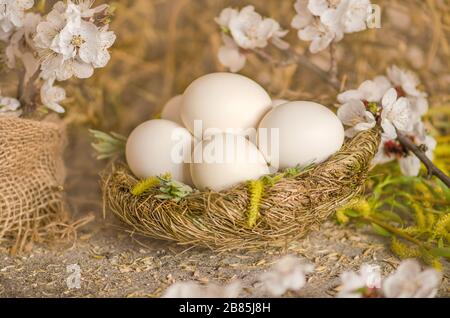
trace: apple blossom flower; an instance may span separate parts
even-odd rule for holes
[[[290,45],[281,39],[283,37],[289,32],[281,28],[278,22],[270,18],[263,18],[260,14],[255,11],[254,7],[250,5],[243,8],[239,11],[231,8],[224,9],[215,21],[221,26],[225,33],[230,33],[232,38],[239,47],[243,49],[252,49],[263,48],[267,46],[269,42],[281,49],[287,49]]]
[[[353,90],[349,90],[338,95],[337,100],[342,104],[343,104],[352,100],[356,100],[379,103],[384,95],[390,87],[393,87],[387,77],[383,76],[378,76],[371,80],[366,80],[360,85],[358,89]]]
[[[348,271],[341,274],[341,283],[340,290],[337,296],[339,298],[351,298],[374,297],[378,297],[381,287],[381,282],[382,280],[379,266],[372,265],[368,264],[363,264],[360,269],[358,273],[352,271]]]
[[[397,89],[403,91],[404,96],[408,95],[418,97],[424,95],[424,93],[418,90],[417,87],[420,83],[418,77],[411,71],[404,70],[394,65],[387,69],[387,75],[390,80]]]
[[[87,9],[92,2],[90,1],[84,1],[77,5],[73,3],[69,0],[67,3],[57,2],[52,10],[42,22],[38,24],[35,38],[36,46],[40,50],[40,54],[42,59],[41,72],[41,78],[46,79],[54,77],[60,81],[66,80],[74,76],[80,78],[87,78],[93,75],[94,68],[104,67],[110,59],[108,50],[115,41],[115,35],[112,31],[108,31],[108,26],[98,27],[91,19],[85,20],[86,17],[98,12],[98,9]]]
[[[56,79],[52,78],[45,81],[41,87],[40,94],[42,104],[46,107],[58,113],[64,113],[65,111],[63,107],[59,103],[66,98],[66,92],[62,87],[54,86],[54,80]]]
[[[321,22],[331,28],[341,28],[344,33],[352,33],[362,31],[367,28],[367,20],[371,11],[371,4],[369,0],[341,0],[337,5],[335,0],[325,1],[329,4],[326,9],[320,13]],[[320,0],[311,0],[310,4],[314,2],[319,2],[323,4],[324,1]],[[319,7],[316,9],[324,9]]]
[[[432,268],[427,269],[422,271],[421,267],[417,261],[412,259],[410,259],[402,262],[397,269],[395,273],[385,279],[382,288],[385,298],[433,298],[436,296],[441,279],[441,274]]]
[[[390,139],[383,137],[380,144],[378,151],[372,162],[374,164],[383,164],[394,160],[398,160],[401,171],[405,176],[417,176],[420,170],[421,162],[414,154],[403,148],[403,147],[399,141],[395,139]],[[413,126],[412,131],[406,135],[409,138],[418,146],[425,148],[425,154],[431,161],[433,158],[433,153],[437,144],[435,139],[427,133],[422,122],[416,122]]]
[[[389,80],[390,80],[400,96],[406,97],[410,103],[410,107],[412,111],[412,117],[413,121],[419,121],[422,116],[427,112],[429,107],[427,99],[427,94],[421,91],[416,87],[421,84],[417,76],[411,71],[401,69],[395,65],[388,68],[387,73]]]
[[[298,37],[302,40],[311,42],[309,48],[310,52],[314,54],[326,49],[333,41],[337,42],[342,38],[336,38],[336,34],[333,31],[323,24],[317,21],[316,23],[309,25],[302,29],[298,31]]]
[[[0,0],[0,32],[7,33],[12,32],[14,28],[22,26],[26,10],[30,9],[34,4],[34,0]]]
[[[297,291],[304,287],[306,283],[305,275],[313,271],[313,265],[305,263],[300,259],[292,255],[287,255],[279,260],[273,267],[271,271],[264,273],[260,276],[260,280],[263,284],[266,290],[273,296],[280,296],[289,290]]]
[[[228,68],[232,73],[239,72],[245,65],[247,59],[245,55],[241,53],[239,48],[235,42],[227,35],[223,34],[222,36],[224,45],[219,49],[218,54],[218,58],[220,63],[224,66]]]
[[[387,138],[394,139],[397,137],[397,129],[403,131],[409,131],[411,128],[411,112],[409,106],[409,101],[404,97],[398,98],[397,92],[394,88],[390,88],[382,98],[381,126],[383,129],[383,133]]]
[[[296,0],[294,7],[297,14],[292,21],[291,26],[298,30],[298,37],[302,40],[311,42],[309,49],[311,53],[316,53],[325,49],[333,42],[338,42],[343,39],[344,33],[353,33],[367,29],[367,21],[371,12],[371,4],[369,0]]]
[[[0,117],[5,116],[11,116],[15,117],[20,116],[21,112],[20,107],[22,106],[21,105],[20,101],[14,98],[8,97],[4,97],[0,96]]]
[[[239,281],[234,282],[228,285],[222,286],[217,285],[212,283],[205,285],[201,285],[197,283],[192,281],[186,282],[178,282],[172,285],[166,290],[162,296],[162,298],[234,298],[238,297],[241,290],[241,285]]]
[[[345,135],[350,138],[355,136],[359,132],[367,130],[373,128],[376,124],[376,120],[374,116],[371,112],[367,110],[365,104],[360,100],[353,99],[342,105],[338,110],[337,115],[344,125],[351,127],[345,131]]]
[[[302,40],[311,42],[309,49],[311,53],[316,53],[321,51],[328,47],[333,41],[337,42],[341,40],[344,34],[340,30],[331,28],[322,23],[318,14],[314,14],[314,12],[319,13],[320,11],[320,3],[313,3],[307,0],[297,0],[294,5],[295,10],[297,14],[292,20],[291,25],[293,28],[298,29],[298,37]],[[313,5],[313,10],[312,12],[308,6]],[[317,10],[314,10],[316,4],[318,6]]]

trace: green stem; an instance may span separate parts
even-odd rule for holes
[[[405,233],[401,230],[392,226],[387,223],[378,220],[369,216],[363,216],[358,218],[365,223],[373,223],[384,228],[388,231],[402,238],[419,246],[428,250],[430,249],[430,247],[419,240]]]

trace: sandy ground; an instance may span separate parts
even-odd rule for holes
[[[339,226],[332,221],[325,224],[320,231],[312,233],[305,239],[284,250],[270,250],[239,253],[219,253],[203,249],[181,247],[171,243],[152,240],[129,232],[126,227],[109,214],[103,220],[98,174],[103,165],[93,160],[87,135],[84,131],[80,133],[71,133],[71,144],[66,154],[68,169],[67,190],[72,211],[75,219],[92,213],[96,220],[78,231],[78,239],[72,247],[57,245],[37,245],[26,256],[12,257],[0,252],[0,297],[159,297],[169,285],[175,281],[190,280],[205,282],[227,283],[238,279],[243,281],[242,297],[267,296],[258,280],[258,275],[269,268],[272,263],[281,256],[289,253],[301,256],[315,265],[315,272],[308,276],[307,286],[296,294],[290,293],[285,297],[332,297],[337,293],[340,280],[339,275],[346,270],[357,270],[362,263],[378,264],[385,274],[392,271],[400,261],[385,248],[386,242],[363,229]],[[72,264],[79,264],[81,272],[81,288],[68,288],[66,281],[71,274],[66,267]],[[441,297],[450,297],[450,266],[445,264],[444,277],[439,293]]]

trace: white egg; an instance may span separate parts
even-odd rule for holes
[[[172,121],[182,126],[184,126],[184,125],[181,119],[181,113],[180,115],[181,107],[182,95],[177,95],[169,100],[165,105],[161,113],[161,118],[164,119]]]
[[[162,119],[157,119],[144,122],[132,131],[127,141],[126,148],[126,159],[129,167],[135,176],[139,178],[146,178],[152,176],[158,176],[166,173],[170,173],[173,179],[188,184],[192,184],[189,167],[193,138],[187,129],[173,122]]]
[[[220,191],[231,187],[241,182],[257,179],[264,175],[269,174],[269,169],[263,156],[256,146],[245,138],[237,135],[223,133],[212,136],[197,145],[194,150],[193,161],[191,164],[191,173],[193,182],[196,187],[201,190],[210,189],[216,191]]]
[[[335,114],[325,106],[313,102],[303,101],[295,101],[286,103],[275,108],[265,115],[259,126],[258,133],[258,146],[267,161],[274,167],[283,169],[299,165],[304,166],[321,163],[331,156],[341,148],[344,141],[344,128],[341,122]]]
[[[249,128],[256,128],[259,122],[264,115],[271,107],[272,102],[270,97],[267,93],[259,84],[252,80],[241,75],[230,73],[213,73],[201,77],[192,82],[183,95],[183,99],[181,109],[181,118],[187,129],[197,137],[201,134],[206,135],[211,135],[222,132],[239,134]],[[201,121],[202,130],[194,131],[194,121]]]

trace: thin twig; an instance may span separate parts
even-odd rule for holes
[[[434,175],[442,181],[443,181],[446,186],[450,188],[450,178],[444,172],[434,165],[430,159],[426,155],[413,141],[406,136],[399,132],[397,132],[398,139],[401,145],[406,149],[414,153],[414,155],[426,166],[428,173],[429,178]]]
[[[36,91],[35,82],[39,75],[39,71],[36,71],[29,79],[26,83],[25,78],[26,72],[20,73],[19,76],[19,100],[21,102],[23,111],[22,112],[21,117],[26,117],[33,113],[36,109],[35,99],[36,95]]]
[[[332,82],[339,87],[338,70],[338,65],[336,57],[336,48],[334,43],[331,43],[330,46],[330,68],[329,72],[331,79]]]
[[[419,240],[390,225],[384,222],[378,220],[372,217],[366,216],[362,217],[357,218],[366,223],[373,223],[396,235],[423,248],[430,249],[429,247]]]
[[[276,66],[282,67],[297,64],[302,66],[308,69],[317,75],[328,84],[338,91],[340,90],[340,84],[331,80],[329,74],[313,63],[303,55],[299,55],[292,51],[288,51],[288,58],[284,60],[278,60],[274,59],[271,55],[264,51],[259,49],[254,49],[253,52],[273,65]]]

